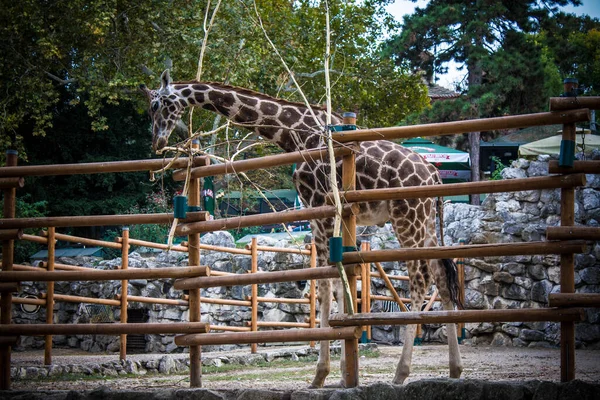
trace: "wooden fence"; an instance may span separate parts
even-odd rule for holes
[[[201,387],[200,346],[204,344],[258,343],[303,340],[324,340],[343,339],[346,364],[345,386],[352,387],[358,386],[358,339],[362,333],[362,327],[377,324],[397,324],[508,321],[561,321],[561,381],[575,379],[574,356],[574,322],[582,318],[581,306],[600,306],[600,295],[581,295],[574,293],[574,253],[584,252],[585,240],[595,240],[599,236],[597,230],[581,230],[574,227],[574,190],[585,183],[584,173],[600,173],[600,162],[587,161],[557,167],[564,176],[487,183],[482,182],[448,185],[442,187],[382,189],[367,192],[355,190],[355,153],[342,151],[342,191],[344,195],[343,246],[355,246],[356,223],[354,202],[406,198],[431,197],[439,195],[484,193],[498,191],[517,191],[556,187],[561,189],[561,227],[551,234],[562,238],[550,241],[500,245],[468,245],[464,246],[372,251],[367,250],[345,253],[343,259],[349,279],[353,302],[357,303],[357,281],[359,276],[369,276],[362,265],[371,262],[440,258],[498,256],[524,254],[561,254],[561,297],[551,299],[551,308],[540,310],[481,310],[425,312],[409,312],[381,315],[364,313],[334,316],[331,320],[332,328],[309,328],[300,330],[227,332],[207,335],[209,327],[200,323],[200,288],[330,278],[337,276],[337,269],[328,267],[266,273],[260,272],[234,277],[222,274],[210,276],[208,269],[200,276],[199,232],[258,224],[254,217],[242,217],[220,221],[208,221],[198,213],[177,226],[177,233],[188,235],[189,266],[198,276],[179,278],[175,283],[175,288],[189,290],[190,321],[187,329],[198,331],[176,337],[175,344],[190,346],[190,386]],[[16,335],[27,334],[24,326],[10,325],[11,289],[24,277],[13,272],[13,246],[19,229],[36,226],[80,226],[73,223],[100,225],[108,222],[99,217],[90,224],[90,217],[64,217],[22,220],[14,218],[14,195],[19,183],[13,180],[27,175],[48,174],[52,171],[82,173],[76,166],[62,167],[16,167],[16,153],[10,152],[7,156],[7,167],[0,169],[4,195],[4,219],[0,221],[0,230],[9,230],[3,243],[3,270],[0,274],[0,284],[8,284],[2,293],[1,310],[2,338],[0,342],[1,388],[10,388],[10,344]],[[391,128],[369,129],[333,133],[337,143],[457,134],[469,132],[563,123],[563,139],[574,141],[576,122],[589,120],[589,110],[560,102],[560,111],[526,115]],[[260,225],[268,218],[270,222],[283,222],[298,218],[307,219],[323,218],[333,215],[331,205],[316,208],[261,216]],[[191,190],[188,203],[192,206],[199,205],[199,172],[207,166],[192,168]],[[261,167],[282,165],[299,156],[299,152],[260,159]],[[50,260],[46,272],[33,272],[36,277],[61,279]],[[51,335],[58,329],[50,324],[39,324],[36,330],[37,334]],[[129,332],[128,323],[113,324],[113,332],[123,335]],[[600,109],[600,97],[586,102],[590,108]],[[47,240],[50,249],[56,235],[49,227]],[[127,167],[145,170],[148,166],[126,163]],[[123,220],[124,216],[106,217],[107,221]],[[129,272],[123,269],[120,278],[126,280]],[[226,167],[239,172],[236,162]],[[252,161],[244,168],[256,167],[258,161]],[[86,172],[104,172],[87,166]],[[126,216],[137,220],[147,216]],[[252,296],[251,304],[259,300]],[[122,244],[128,243],[124,235]]]

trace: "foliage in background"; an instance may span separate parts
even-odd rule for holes
[[[32,201],[30,194],[16,198],[16,218],[28,218],[43,217],[47,215],[47,201]],[[37,243],[21,240],[15,241],[14,262],[17,263],[29,262],[29,257],[41,249],[45,247]],[[40,229],[33,229],[24,229],[24,234],[38,234]],[[3,210],[0,209],[0,217],[4,217]]]

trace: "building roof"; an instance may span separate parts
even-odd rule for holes
[[[55,257],[67,257],[90,256],[100,256],[104,248],[98,247],[88,247],[86,248],[59,248],[55,249]],[[29,258],[34,259],[46,259],[48,256],[48,250],[41,250],[34,254]]]
[[[437,100],[451,99],[460,97],[460,94],[454,91],[441,86],[436,84],[427,84],[428,90],[428,95],[432,101]]]

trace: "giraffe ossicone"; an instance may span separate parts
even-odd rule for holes
[[[155,151],[165,147],[171,132],[187,107],[199,107],[223,115],[233,123],[251,130],[289,152],[320,147],[326,119],[325,109],[313,105],[310,111],[306,105],[287,101],[249,90],[212,82],[173,82],[166,70],[161,77],[161,87],[156,90],[142,89],[148,96],[152,121],[152,146]],[[381,140],[360,143],[356,159],[356,189],[368,189],[442,184],[436,168],[416,153],[393,142]],[[438,246],[436,231],[436,210],[434,198],[361,202],[357,218],[357,225],[381,225],[390,221],[402,247]],[[453,309],[455,304],[462,307],[458,298],[456,266],[452,260],[407,261],[412,310],[420,309],[429,286],[435,282],[445,311]],[[307,159],[297,167],[293,178],[300,197],[306,207],[324,206],[326,196],[330,191],[329,175],[330,167],[326,157],[322,159]],[[331,309],[332,293],[338,298],[338,310],[343,313],[343,294],[339,279],[318,281],[318,296],[322,328],[327,326]],[[328,240],[333,230],[333,218],[310,221],[316,247],[319,266],[326,266],[329,253]],[[402,383],[409,376],[416,325],[406,327],[403,350],[393,382]],[[450,378],[460,378],[462,368],[455,324],[447,324]],[[316,373],[311,387],[322,387],[330,369],[329,341],[321,341]],[[334,114],[332,124],[341,124],[341,118]],[[337,162],[336,173],[341,176],[341,162]],[[342,356],[341,366],[344,377],[345,363]]]

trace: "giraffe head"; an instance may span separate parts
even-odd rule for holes
[[[187,106],[185,101],[181,101],[179,97],[174,92],[168,69],[161,74],[161,85],[159,89],[155,90],[150,90],[144,85],[140,85],[140,89],[147,95],[150,103],[149,113],[152,120],[152,146],[154,151],[158,151],[167,145],[169,137]]]

